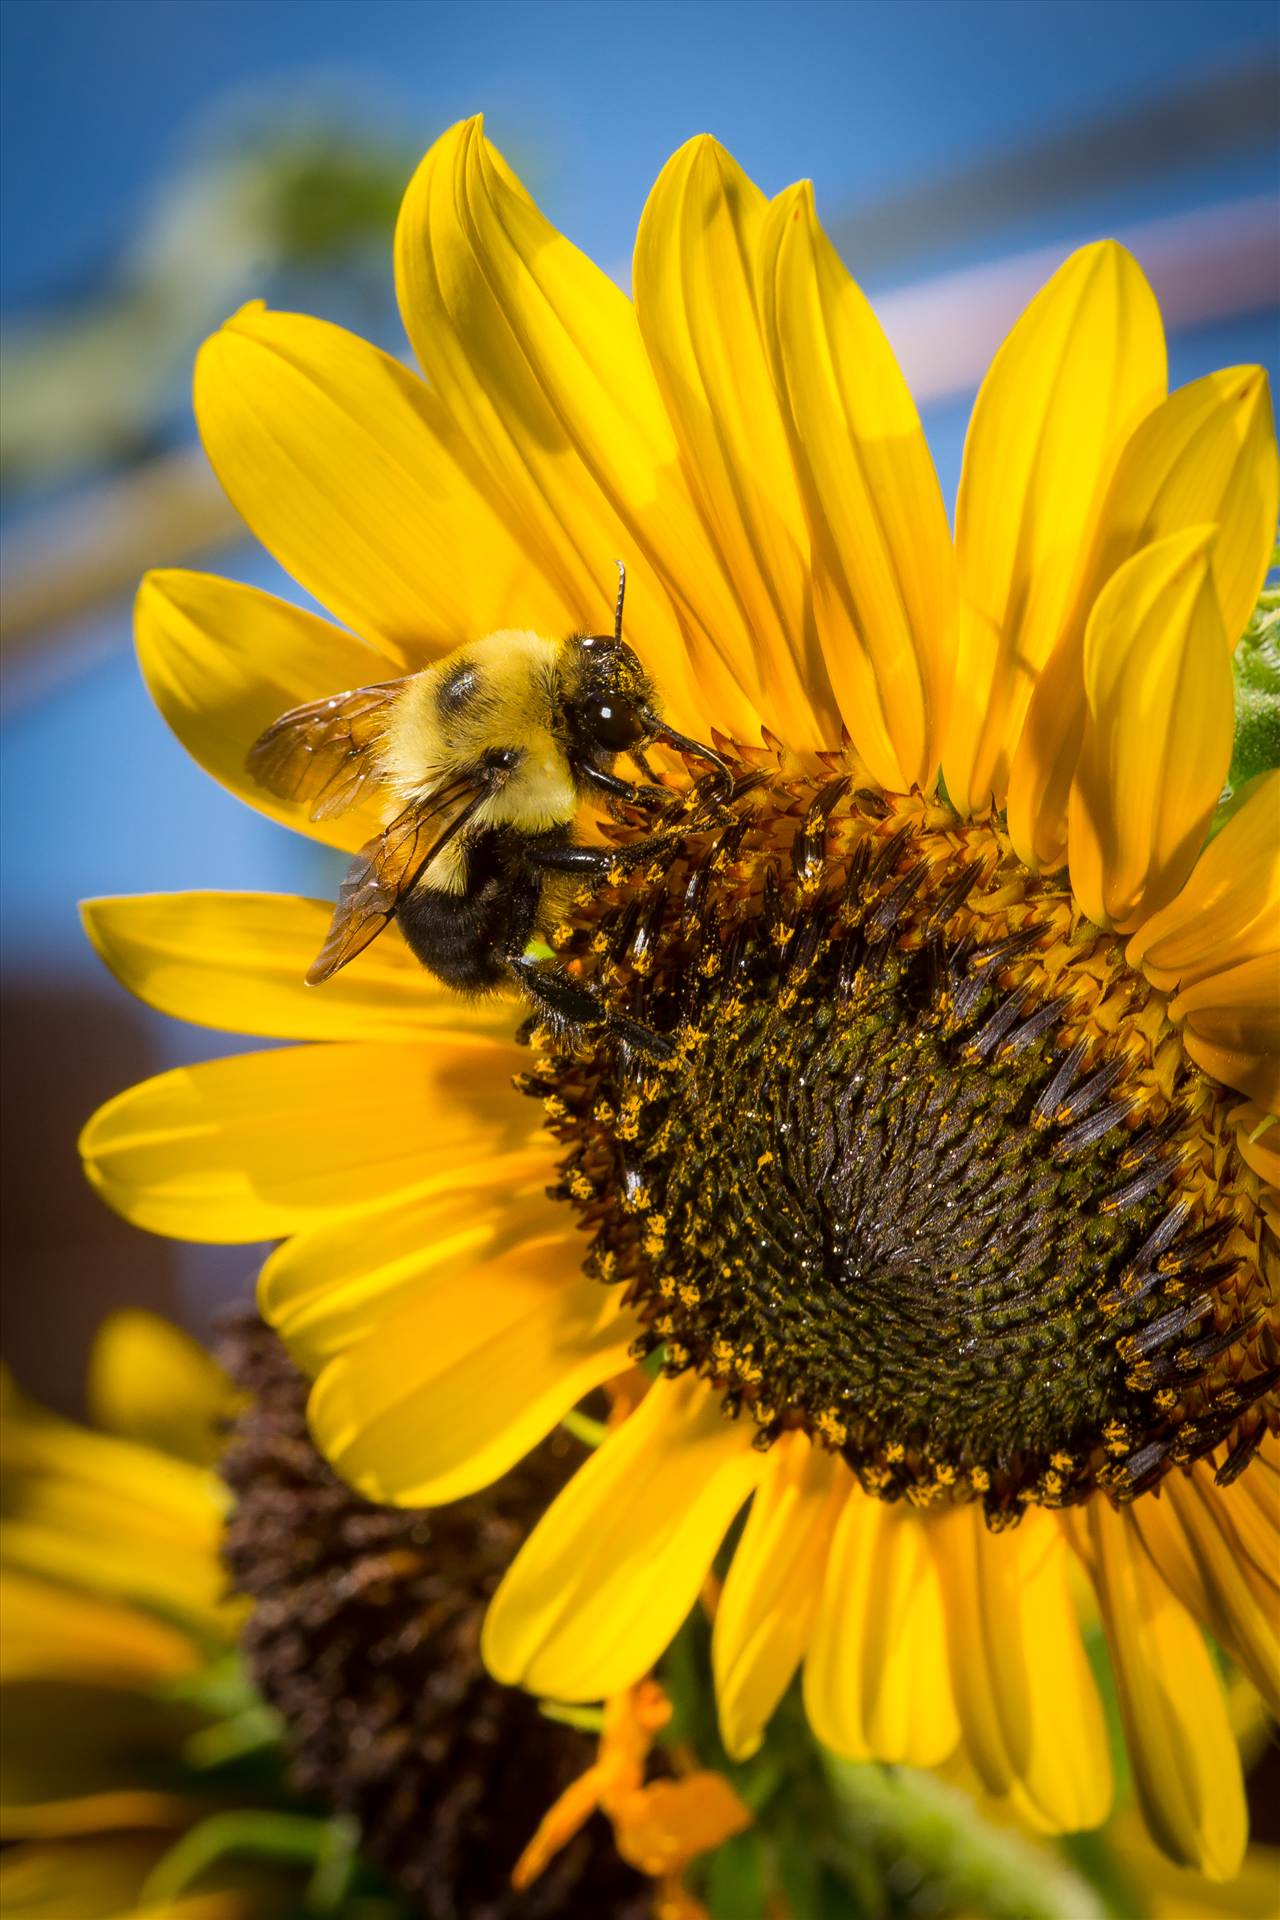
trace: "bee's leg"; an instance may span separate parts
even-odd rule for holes
[[[673,836],[655,835],[628,845],[612,849],[571,843],[531,844],[525,853],[528,860],[546,871],[603,881],[620,869],[628,869],[644,862],[657,852],[673,846]]]
[[[526,952],[508,956],[508,963],[516,980],[542,1010],[569,1027],[603,1027],[617,1034],[645,1055],[658,1058],[670,1057],[674,1049],[668,1040],[638,1022],[611,1015],[593,994],[573,980],[559,964],[545,962]]]
[[[584,784],[607,796],[609,800],[645,810],[671,804],[676,797],[670,790],[657,786],[641,786],[625,781],[613,774],[592,766],[583,765],[578,770]]]

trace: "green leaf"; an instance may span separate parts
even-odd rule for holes
[[[706,1875],[705,1898],[713,1920],[750,1920],[765,1913],[766,1885],[762,1840],[758,1830],[752,1828],[726,1842],[710,1858]]]

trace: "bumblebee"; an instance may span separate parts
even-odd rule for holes
[[[305,979],[318,986],[355,958],[393,918],[421,964],[452,988],[473,995],[514,980],[541,1012],[570,1027],[607,1025],[643,1049],[662,1053],[666,1043],[637,1023],[613,1017],[556,962],[545,940],[557,885],[601,879],[617,867],[618,852],[576,841],[573,824],[584,798],[651,811],[670,799],[662,787],[625,781],[612,771],[617,756],[628,753],[648,779],[644,747],[663,743],[711,765],[716,785],[729,783],[729,769],[711,748],[678,733],[661,718],[652,681],[621,633],[626,571],[621,562],[613,633],[550,639],[532,631],[503,630],[462,646],[423,671],[300,706],[275,721],[250,748],[246,767],[257,782],[282,799],[309,803],[313,821],[339,816],[374,788],[384,788],[396,809],[388,825],[361,849],[342,884],[328,935]],[[644,840],[629,850],[632,859],[656,843]]]

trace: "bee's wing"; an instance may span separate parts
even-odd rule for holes
[[[354,806],[378,771],[371,748],[385,727],[388,710],[407,683],[408,677],[361,687],[294,708],[276,720],[257,738],[246,758],[247,770],[259,784],[283,799],[310,802],[310,819],[317,821],[339,815]]]
[[[432,859],[462,830],[494,787],[492,780],[473,772],[454,780],[426,801],[415,801],[359,852],[340,887],[334,915],[324,944],[305,977],[308,985],[322,984],[368,946],[392,918],[400,901],[411,889]]]

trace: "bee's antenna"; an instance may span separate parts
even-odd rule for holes
[[[614,637],[616,642],[620,642],[622,634],[623,609],[626,584],[626,570],[623,561],[619,559],[616,563],[619,575],[619,584],[616,604]]]

